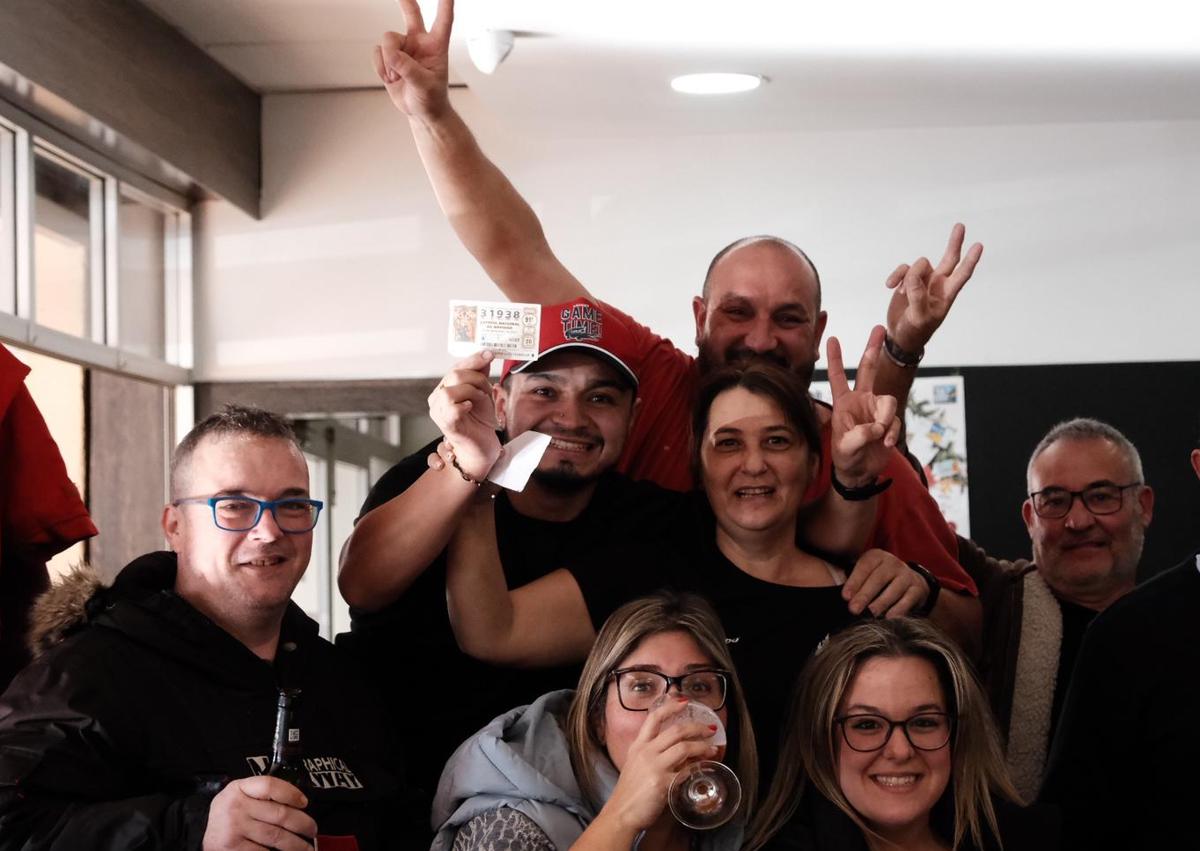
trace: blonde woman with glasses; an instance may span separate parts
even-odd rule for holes
[[[983,693],[963,653],[935,627],[915,618],[862,622],[831,638],[808,662],[798,683],[775,780],[751,831],[747,848],[795,851],[923,851],[1057,848],[1057,828],[1053,812],[1021,810],[1005,766],[1002,748]]]
[[[741,846],[746,813],[753,807],[758,771],[754,739],[747,710],[719,620],[708,603],[692,594],[660,593],[622,605],[604,624],[586,661],[577,690],[553,692],[496,719],[457,750],[445,768],[434,804],[434,820],[441,825],[432,851],[553,851],[557,849],[638,849],[642,851],[735,851]],[[719,829],[694,833],[675,821],[667,806],[667,792],[677,772],[688,762],[717,758],[719,749],[711,743],[716,725],[670,721],[687,706],[682,696],[712,709],[726,728],[728,747],[722,759],[741,779],[743,804],[733,820]]]

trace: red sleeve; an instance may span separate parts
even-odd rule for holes
[[[690,459],[690,416],[698,375],[695,359],[619,310],[602,303],[605,312],[624,324],[635,340],[636,362],[629,364],[639,377],[639,409],[622,457],[617,470],[636,480],[649,480],[668,489],[686,492],[693,487]]]
[[[904,456],[894,450],[882,477],[894,480],[891,486],[879,498],[876,523],[869,546],[887,551],[906,561],[917,561],[936,576],[944,588],[979,596],[975,583],[957,561],[957,540],[924,483]],[[832,432],[826,424],[822,429],[822,456],[820,472],[804,497],[807,504],[823,498],[831,486],[830,446]]]
[[[98,534],[77,489],[68,476],[64,463],[40,413],[23,382],[26,367],[0,346],[0,370],[4,372],[2,384],[11,394],[0,403],[0,459],[0,522],[5,550],[25,549],[47,558],[76,542]]]
[[[30,661],[25,643],[31,602],[49,586],[45,560],[74,542],[97,533],[42,418],[23,382],[29,369],[0,344],[0,692],[5,689],[13,675]]]

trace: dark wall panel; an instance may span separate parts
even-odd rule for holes
[[[1200,428],[1200,362],[1067,365],[964,368],[956,371],[964,376],[970,485],[971,527],[974,539],[995,555],[1008,557],[1029,556],[1029,539],[1019,511],[1026,490],[1025,473],[1030,453],[1044,434],[1057,422],[1077,416],[1090,416],[1112,424],[1129,437],[1142,456],[1146,479],[1156,492],[1155,514],[1147,535],[1141,570],[1143,578],[1173,565],[1200,545],[1200,486],[1188,462]]]

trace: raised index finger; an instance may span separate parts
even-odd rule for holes
[[[397,0],[405,20],[406,30],[406,34],[412,34],[426,31],[422,14],[416,0]]]
[[[977,264],[981,258],[984,247],[979,243],[975,243],[968,250],[966,255],[953,274],[947,278],[947,287],[946,296],[952,301],[964,285],[972,276]]]
[[[882,325],[876,325],[870,333],[866,347],[860,360],[855,380],[855,388],[873,392],[875,377],[878,366],[880,354],[886,333]]]
[[[439,0],[438,7],[434,23],[430,33],[444,43],[448,43],[454,16],[454,0]]]
[[[845,372],[840,344],[836,337],[830,336],[827,341],[827,360],[828,364],[827,373],[833,397],[835,400],[850,392],[848,381]]]
[[[937,270],[944,276],[948,275],[952,272],[959,262],[962,247],[965,237],[965,226],[957,222],[953,227],[944,255],[938,266]]]

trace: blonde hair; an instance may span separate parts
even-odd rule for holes
[[[604,803],[598,799],[595,766],[597,756],[606,753],[602,733],[607,692],[611,673],[649,636],[671,632],[683,632],[690,636],[715,665],[729,671],[729,687],[726,700],[728,745],[726,761],[739,777],[743,792],[742,813],[753,812],[757,789],[758,765],[754,735],[739,679],[726,646],[726,637],[717,615],[708,602],[697,595],[664,591],[624,604],[606,620],[585,663],[567,718],[567,735],[572,766],[582,791],[597,807]]]
[[[958,849],[967,833],[978,848],[984,846],[984,824],[999,842],[999,833],[991,798],[994,793],[1018,803],[1019,799],[1008,773],[1000,741],[986,698],[968,660],[953,642],[927,621],[910,618],[864,621],[835,636],[809,659],[798,681],[773,786],[749,832],[746,849],[759,849],[794,815],[807,782],[842,811],[865,833],[873,833],[841,790],[837,775],[838,733],[836,721],[840,705],[863,664],[869,659],[913,657],[928,660],[936,670],[953,722],[951,749],[952,772],[949,792],[952,798],[953,826],[952,848]]]

